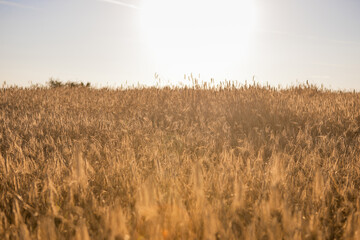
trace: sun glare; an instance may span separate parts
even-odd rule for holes
[[[184,0],[180,1],[158,0],[148,0],[143,3],[141,12],[143,30],[151,55],[152,59],[158,66],[160,70],[171,74],[174,73],[203,72],[214,73],[226,71],[229,67],[235,67],[240,64],[246,57],[252,35],[255,26],[256,14],[254,0]]]

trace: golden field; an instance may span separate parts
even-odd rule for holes
[[[0,96],[0,239],[135,239],[275,239],[360,239],[360,93],[354,92],[328,91],[308,84],[282,89],[253,85],[233,86],[230,82],[217,87],[200,86],[176,88],[95,89],[86,87],[26,88],[12,87],[1,89]]]

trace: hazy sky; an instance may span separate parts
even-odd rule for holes
[[[253,77],[260,83],[280,84],[284,86],[307,81],[336,89],[360,89],[360,0],[179,0],[0,0],[0,84],[5,81],[9,85],[17,85],[28,86],[32,83],[44,84],[51,77],[58,78],[63,81],[78,81],[89,82],[97,86],[119,86],[123,84],[154,84],[154,72],[158,73],[163,83],[177,84],[184,81],[184,74],[192,73],[205,81],[215,78],[217,82],[225,79],[250,82]]]

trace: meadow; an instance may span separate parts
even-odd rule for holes
[[[229,82],[213,87],[195,85],[191,87],[161,87],[124,89],[94,88],[84,86],[36,87],[27,88],[11,87],[0,89],[0,239],[109,239],[113,240],[178,239],[360,239],[360,93],[328,90],[307,84],[284,88],[256,85],[238,85]]]

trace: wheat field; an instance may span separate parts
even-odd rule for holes
[[[180,239],[360,239],[360,93],[332,91],[305,84],[284,89],[255,85],[235,85],[227,83],[218,86],[164,87],[121,89],[78,87],[33,87],[29,88],[11,87],[1,89],[0,98],[0,239],[111,239],[115,240]]]

